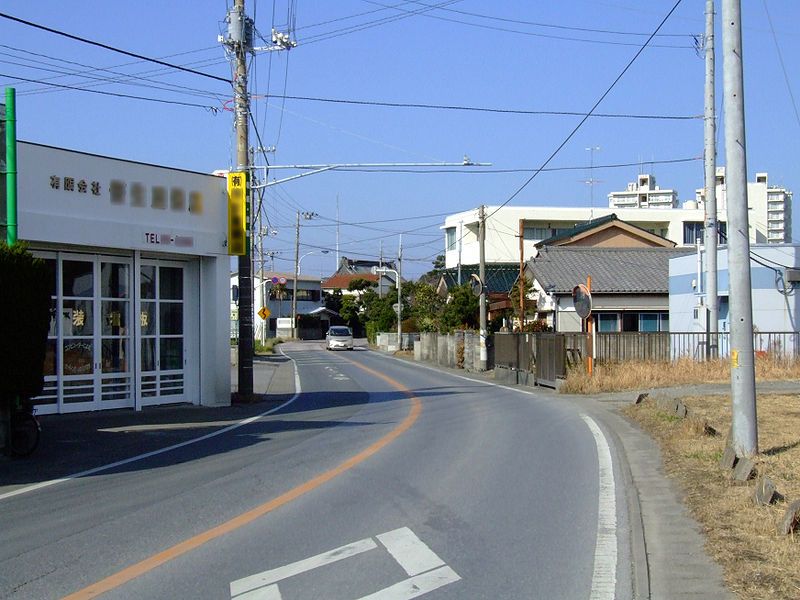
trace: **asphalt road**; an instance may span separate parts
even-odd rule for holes
[[[143,598],[334,599],[469,598],[624,599],[632,597],[630,549],[625,498],[614,447],[599,420],[583,413],[580,405],[537,398],[536,394],[474,381],[363,351],[328,353],[318,344],[286,344],[285,351],[296,363],[301,392],[278,411],[224,434],[114,469],[2,500],[0,510],[0,597],[40,598],[73,597]]]

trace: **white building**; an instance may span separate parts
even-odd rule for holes
[[[768,185],[768,173],[756,173],[756,182],[747,182],[747,195],[750,232],[750,241],[754,243],[792,243],[791,224],[792,192],[785,188]],[[718,213],[726,211],[727,205],[725,167],[719,167],[716,171],[716,198]],[[705,189],[696,189],[696,201],[698,208],[704,208],[705,202]]]
[[[184,402],[202,405],[230,404],[228,293],[229,257],[226,249],[227,209],[225,180],[215,176],[88,154],[30,143],[18,142],[18,238],[29,243],[32,252],[45,260],[51,275],[51,324],[47,343],[44,393],[34,400],[40,413],[60,413]]]
[[[520,251],[526,261],[536,254],[535,243],[559,234],[591,219],[616,214],[619,219],[670,240],[679,245],[694,245],[698,239],[703,241],[704,220],[704,197],[701,190],[697,191],[696,200],[685,202],[682,208],[676,208],[676,191],[659,189],[652,175],[641,175],[636,184],[629,184],[627,191],[609,194],[609,208],[538,206],[521,207],[511,206],[487,206],[485,210],[486,218],[485,261],[493,263],[520,263]],[[766,173],[758,173],[756,182],[748,184],[750,243],[791,241],[791,193],[787,189],[768,186]],[[477,264],[479,260],[478,227],[478,208],[447,216],[444,223],[446,268],[453,268],[461,264]],[[718,170],[717,203],[717,215],[721,243],[727,238],[727,204],[725,196],[724,172],[723,168]],[[523,239],[520,249],[520,232]]]
[[[668,189],[662,190],[656,183],[655,176],[650,174],[639,174],[637,182],[628,183],[626,191],[608,193],[609,208],[652,208],[673,209],[678,207],[678,196],[676,191]]]

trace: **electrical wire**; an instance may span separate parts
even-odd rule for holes
[[[145,61],[150,62],[173,69],[204,77],[229,84],[233,84],[230,80],[207,73],[191,69],[135,53],[124,50],[105,44],[48,27],[7,14],[0,12],[0,17],[31,27],[74,40]]]
[[[408,103],[381,101],[332,98],[306,96],[282,95],[268,94],[267,98],[327,103],[392,108],[410,108],[493,113],[498,114],[509,114],[547,116],[574,116],[600,118],[615,118],[661,120],[702,120],[704,115],[662,115],[618,113],[586,113],[574,111],[555,111],[495,108],[460,105],[446,105],[423,103]]]
[[[800,125],[800,113],[793,92],[781,51],[771,17],[770,13],[768,9],[766,0],[762,0],[765,12],[767,16],[772,37],[775,45],[783,75],[790,98],[797,123]]]
[[[544,38],[585,43],[590,43],[625,46],[639,46],[634,42],[624,42],[605,40],[596,40],[524,31],[495,26],[484,25],[447,17],[429,14],[424,14],[418,13],[422,16],[433,19],[460,24],[487,30]],[[656,44],[651,44],[650,47],[655,48],[688,49],[695,49],[695,45],[688,46],[682,45]],[[384,6],[383,4],[369,0],[364,0],[369,3]],[[411,12],[399,8],[395,9],[405,12]],[[417,3],[426,6],[430,6],[421,3]]]
[[[106,91],[89,89],[80,87],[41,81],[8,74],[0,73],[0,77],[32,83],[37,83],[59,88],[115,97],[140,100],[158,103],[191,107],[202,108],[215,114],[221,111],[220,107],[192,103],[139,96]]]

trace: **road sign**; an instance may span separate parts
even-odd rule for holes
[[[270,315],[271,314],[270,310],[266,307],[262,306],[260,310],[259,310],[257,314],[263,319],[261,320],[266,320]]]
[[[280,278],[277,276],[273,276],[270,280],[272,284],[279,284],[280,282]]]
[[[279,279],[279,283],[284,285],[288,282],[287,281],[286,277],[280,277]]]
[[[572,294],[573,302],[576,312],[581,319],[587,319],[591,313],[592,307],[592,300],[591,293],[585,284],[579,284],[573,288]]]

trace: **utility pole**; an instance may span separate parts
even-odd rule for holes
[[[597,182],[594,178],[593,175],[594,166],[593,162],[593,158],[595,151],[599,151],[601,148],[598,146],[594,146],[585,148],[586,151],[590,152],[590,174],[589,179],[586,183],[589,185],[590,193],[590,220],[594,219],[593,218],[594,198],[594,187]]]
[[[520,317],[520,332],[524,331],[525,322],[524,299],[524,248],[524,219],[519,219],[519,253],[520,257],[519,262],[519,295]]]
[[[741,0],[722,0],[724,105],[725,124],[724,128],[727,169],[727,205],[729,290],[731,338],[732,447],[738,457],[753,457],[758,451],[753,335],[749,234],[748,227],[746,149],[743,89],[743,60],[741,26]]]
[[[244,197],[248,199],[245,218],[245,253],[238,257],[239,311],[238,364],[238,392],[241,400],[248,401],[253,397],[253,289],[252,274],[251,225],[252,213],[250,189],[250,161],[248,137],[249,98],[247,84],[247,53],[251,51],[251,44],[253,23],[245,14],[245,0],[234,0],[234,7],[227,13],[229,38],[225,41],[234,56],[235,70],[234,86],[237,163],[236,170],[246,174],[246,192]]]
[[[301,215],[305,220],[309,220],[319,216],[316,212],[303,212],[297,211],[296,229],[295,260],[293,282],[292,307],[292,337],[296,339],[297,327],[297,283],[299,275],[300,260],[299,251],[300,223]]]
[[[379,267],[383,268],[383,240],[381,240],[380,243],[379,266]],[[379,297],[382,298],[383,296],[382,276],[380,274],[378,278]]]
[[[292,308],[292,325],[291,330],[292,334],[292,338],[296,338],[297,314],[297,283],[299,267],[299,246],[300,224],[300,211],[298,211],[296,221],[296,231],[295,254],[294,274],[293,279]]]
[[[480,329],[479,334],[480,370],[484,372],[487,368],[487,350],[486,343],[487,333],[486,310],[485,260],[485,206],[480,204],[479,211],[479,276],[481,284],[481,291],[479,299],[479,325]]]
[[[402,351],[402,307],[401,288],[402,266],[402,232],[399,236],[398,261],[397,280],[398,303],[397,320],[398,350]]]
[[[719,314],[717,260],[718,226],[716,195],[716,138],[715,103],[715,55],[714,32],[714,0],[706,0],[705,65],[704,150],[705,164],[705,229],[707,329],[710,339],[707,348],[709,358],[716,358],[718,354],[718,324]]]
[[[17,241],[17,226],[18,222],[17,213],[17,175],[16,152],[16,121],[15,88],[5,88],[5,139],[0,140],[0,144],[5,144],[6,154],[6,160],[5,171],[6,179],[4,183],[6,187],[6,244],[12,247]]]
[[[462,284],[462,253],[463,231],[463,220],[459,221],[458,238],[458,277],[457,282],[460,287]]]

